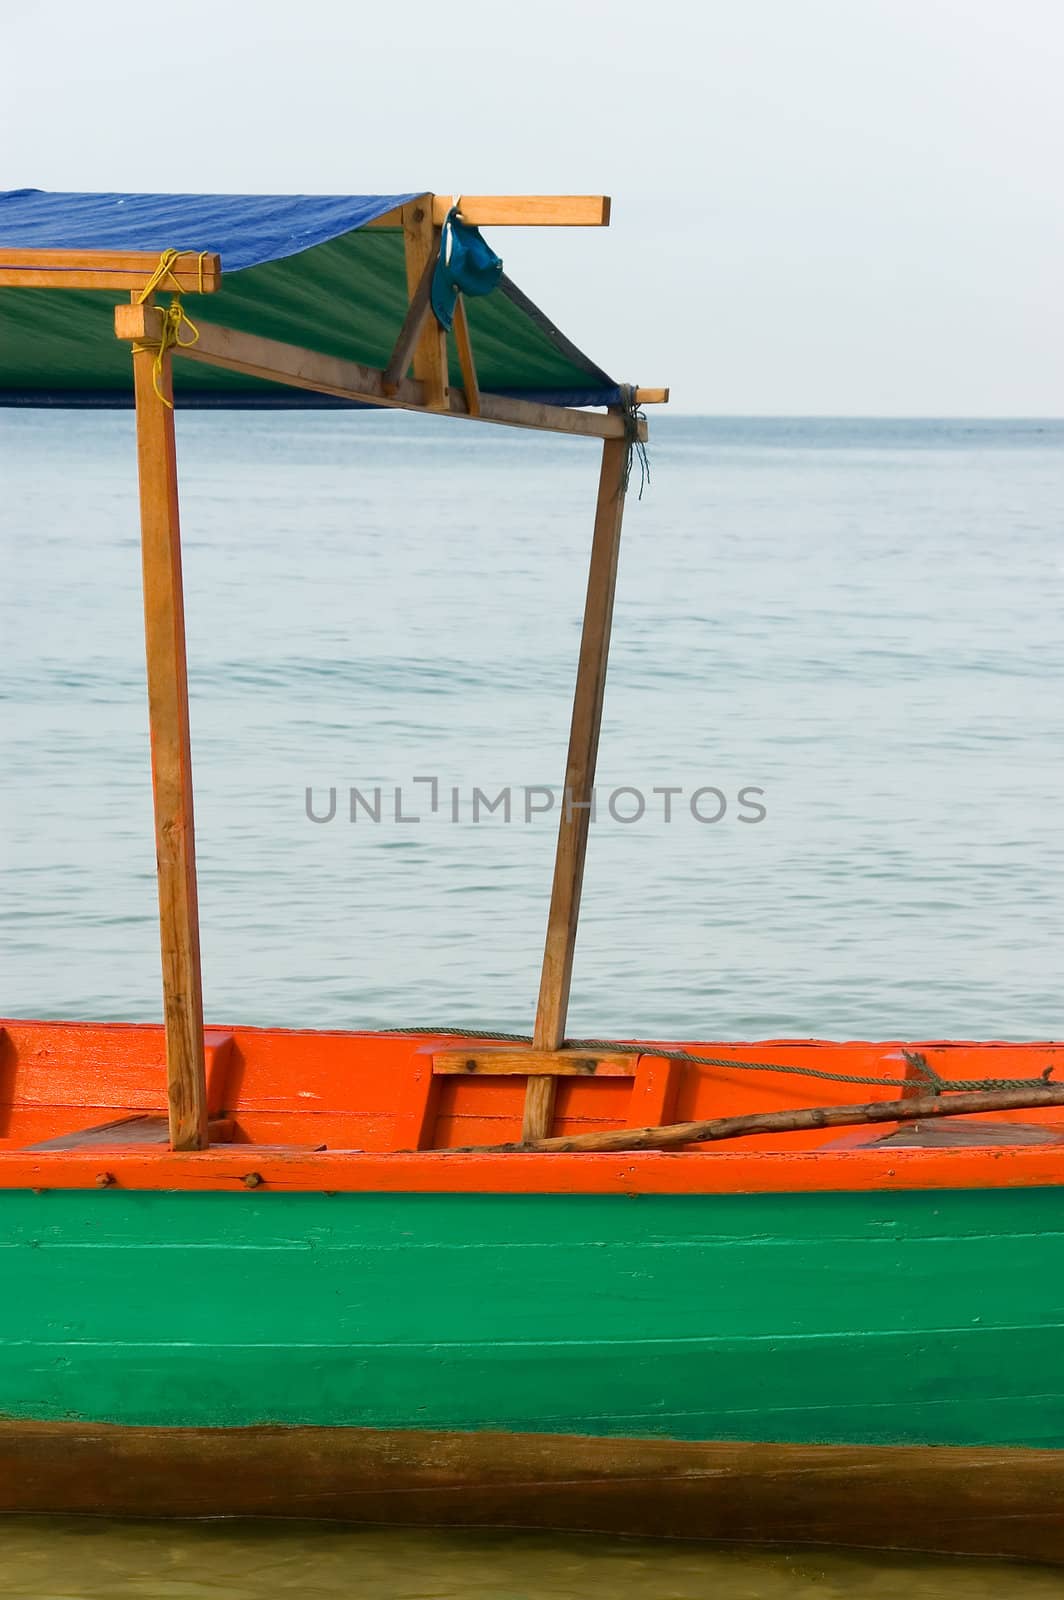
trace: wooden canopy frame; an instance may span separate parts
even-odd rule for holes
[[[154,303],[153,285],[161,292],[210,294],[222,287],[223,266],[217,255],[187,251],[175,257],[161,278],[159,257],[147,251],[4,250],[0,286],[128,291],[131,301],[115,309],[115,336],[131,343],[136,414],[147,670],[158,882],[170,1146],[180,1152],[207,1148],[208,1126],[190,738],[172,374],[174,356],[343,399],[602,440],[602,458],[564,789],[532,1051],[486,1052],[482,1070],[527,1075],[523,1137],[536,1140],[550,1133],[557,1077],[577,1070],[563,1048],[604,694],[629,449],[646,438],[646,424],[617,406],[596,412],[481,393],[464,306],[459,295],[454,327],[463,387],[449,386],[446,333],[431,314],[428,292],[451,196],[424,194],[368,225],[403,230],[408,309],[387,367],[377,369],[197,319],[194,343],[173,342],[167,314]],[[461,216],[471,224],[497,226],[601,226],[609,223],[610,200],[603,196],[466,196],[458,201]],[[635,407],[668,401],[668,389],[634,389]],[[466,1051],[466,1070],[477,1070]]]

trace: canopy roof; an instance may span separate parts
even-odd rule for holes
[[[420,195],[284,196],[77,194],[20,189],[0,194],[0,270],[7,249],[186,251],[219,253],[223,275],[220,290],[208,298],[189,293],[182,298],[193,322],[201,312],[233,329],[377,367],[386,365],[408,307],[402,227],[372,225]],[[0,405],[128,405],[133,402],[129,350],[114,334],[115,291],[0,287]],[[617,404],[619,386],[578,349],[504,276],[496,293],[467,302],[481,389],[569,406]],[[334,404],[341,403],[211,365],[178,363],[174,369],[177,404],[222,406]],[[452,382],[461,382],[453,338],[448,345]]]

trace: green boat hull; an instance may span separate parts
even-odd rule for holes
[[[1057,1189],[665,1196],[291,1194],[70,1191],[0,1193],[4,1309],[0,1314],[0,1415],[8,1419],[206,1428],[282,1425],[845,1445],[1064,1447],[1064,1191]]]

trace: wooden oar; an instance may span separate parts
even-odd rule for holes
[[[619,1152],[639,1150],[663,1150],[691,1144],[714,1142],[748,1136],[857,1125],[920,1120],[989,1112],[1064,1105],[1064,1086],[1048,1086],[1039,1081],[1028,1090],[978,1091],[898,1099],[871,1103],[759,1113],[633,1129],[625,1128],[583,1135],[550,1137],[526,1143],[471,1147],[476,1153],[505,1152]]]

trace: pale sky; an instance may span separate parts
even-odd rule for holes
[[[1057,0],[572,0],[357,3],[330,0],[144,3],[0,0],[0,188],[317,192],[611,193],[614,221],[608,230],[497,230],[489,235],[513,277],[575,341],[619,379],[671,387],[676,411],[745,414],[1064,415],[1064,198],[1064,2]]]

